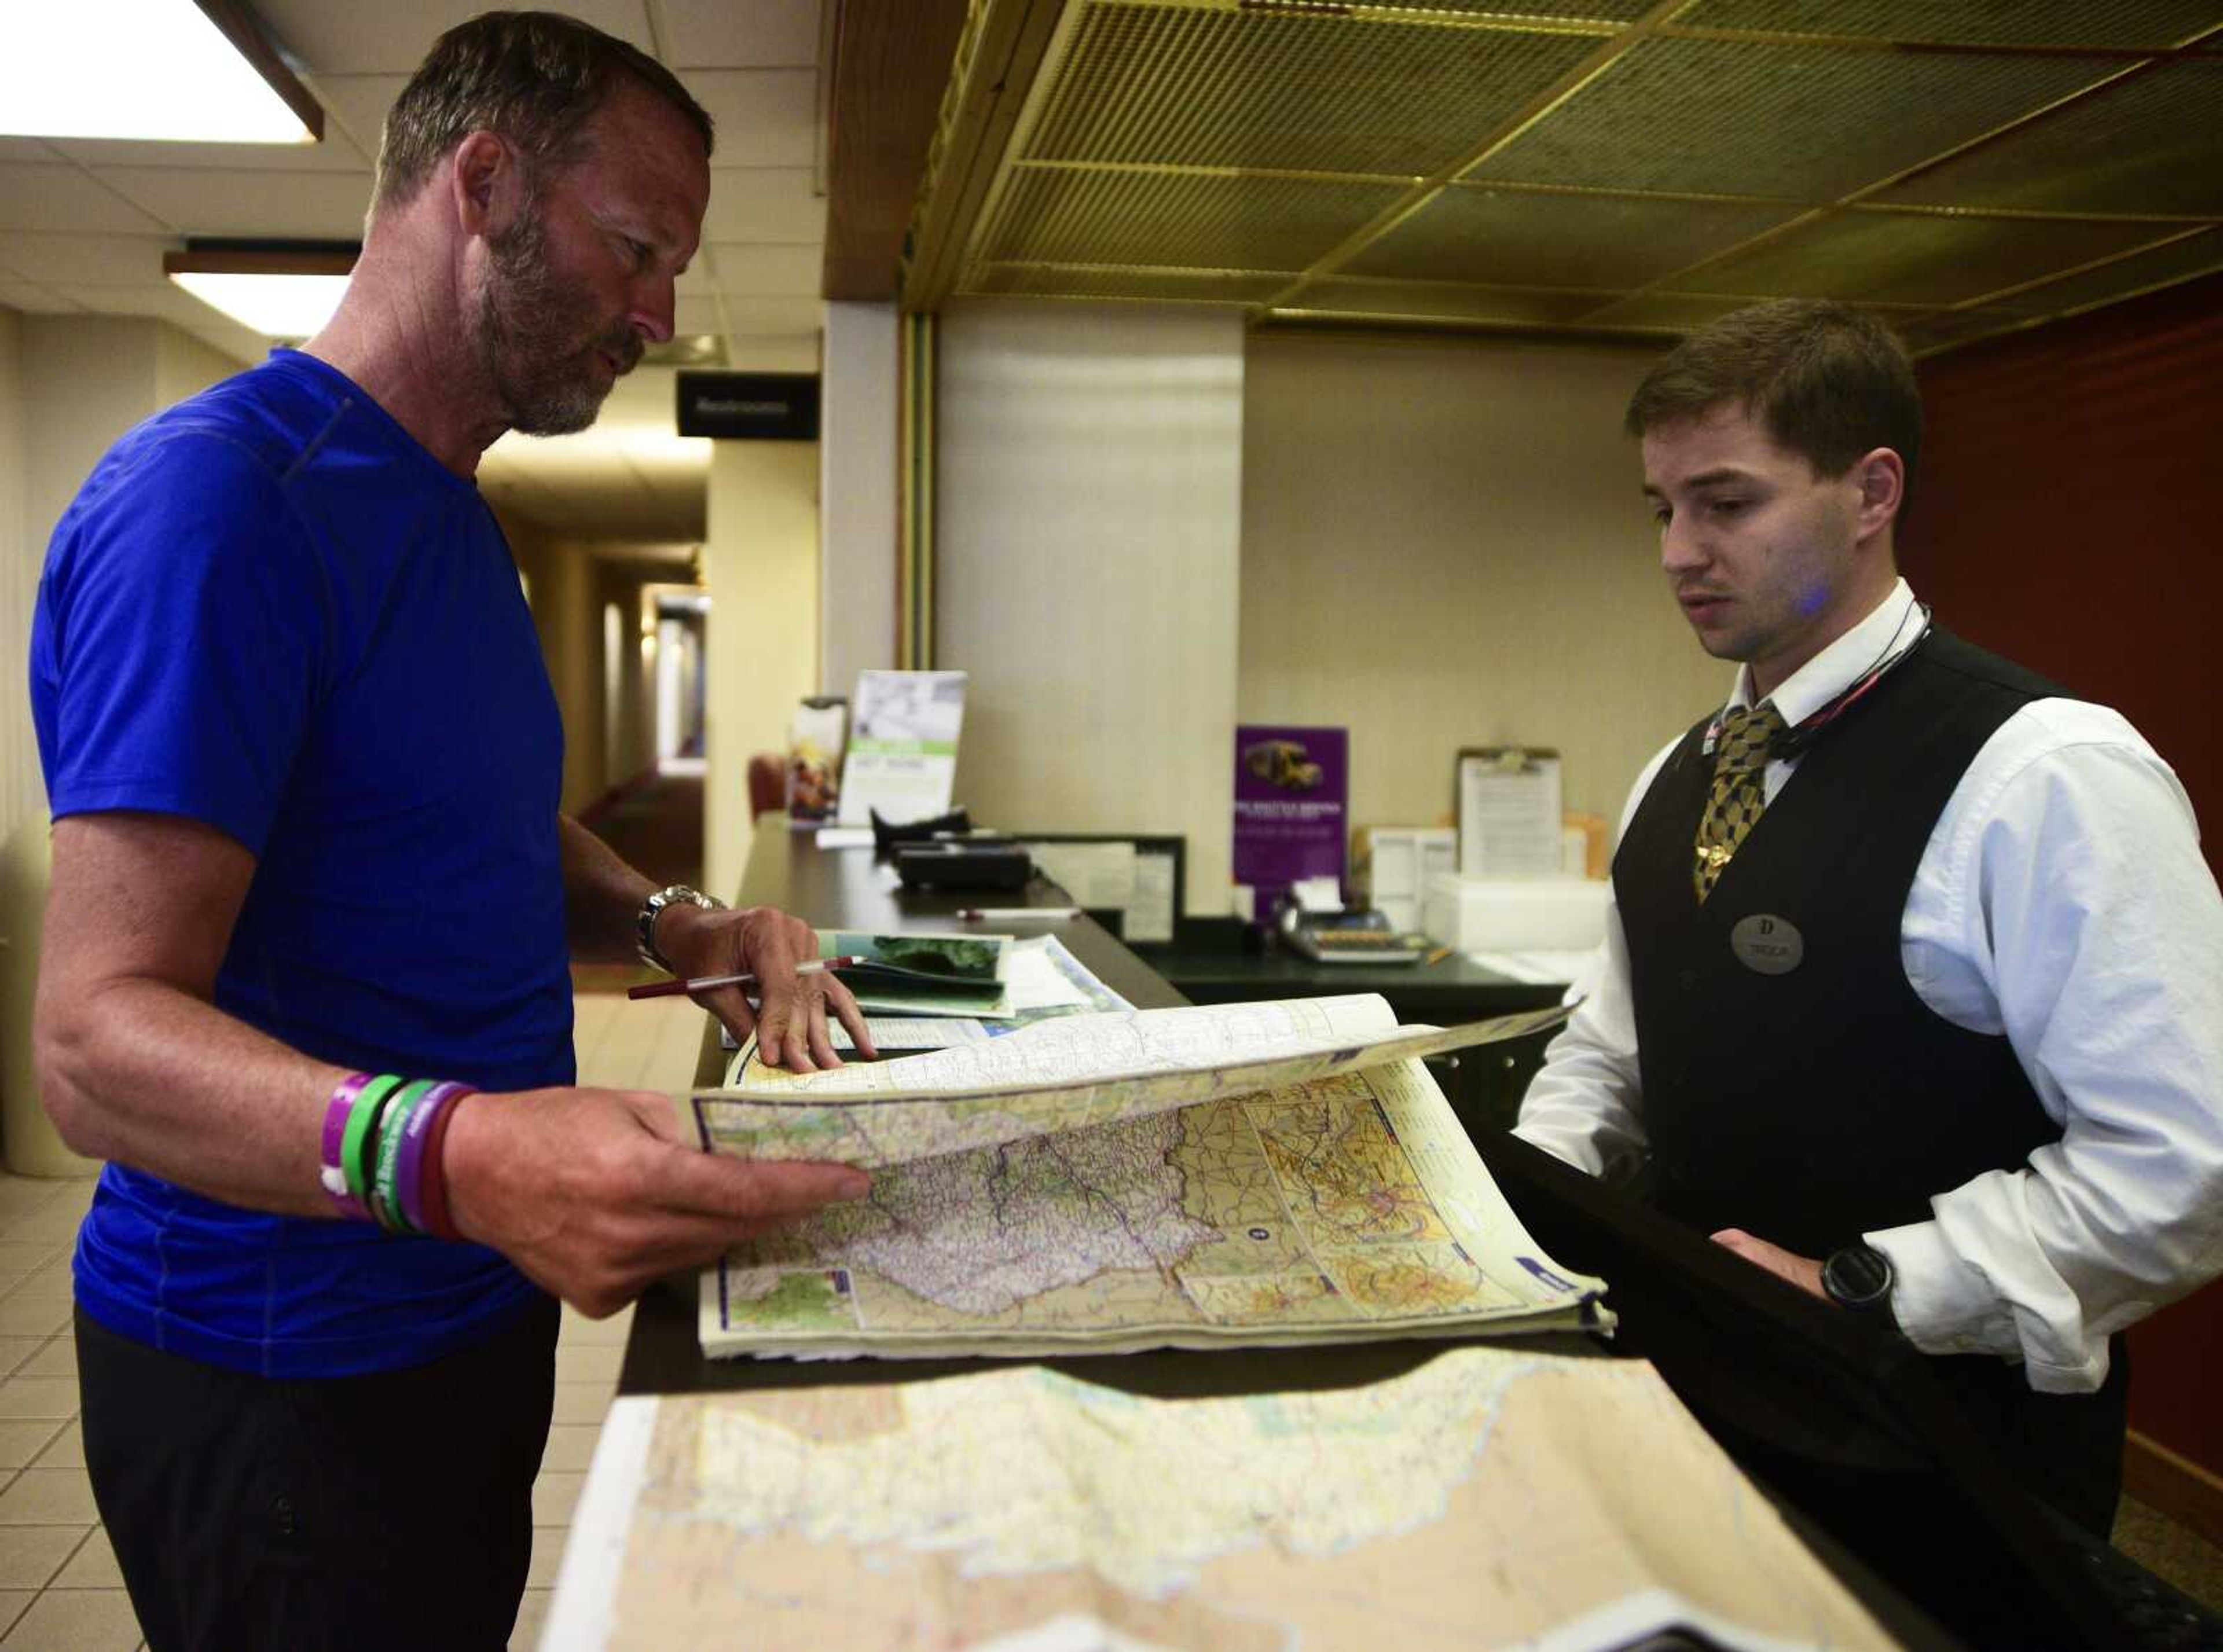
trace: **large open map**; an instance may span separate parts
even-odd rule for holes
[[[1172,1401],[1145,1398],[1033,1366],[928,1381],[618,1401],[605,1429],[559,1580],[543,1651],[742,1644],[1066,1652],[1168,1649],[1581,1647],[1622,1644],[1676,1624],[1731,1648],[1880,1647],[1890,1643],[1642,1363],[1466,1347],[1363,1388]]]
[[[1162,1346],[1269,1345],[1559,1329],[1600,1322],[1603,1282],[1560,1270],[1525,1234],[1420,1059],[1330,1063],[1326,1075],[1261,1090],[1233,1076],[1258,1069],[1184,1065],[1214,1098],[1176,1107],[1156,1100],[1103,1119],[1124,1084],[1162,1081],[1172,1061],[1162,1046],[1186,1037],[1223,1050],[1225,1020],[1143,1012],[1050,1022],[988,1046],[969,1045],[905,1065],[965,1063],[976,1084],[983,1058],[1023,1054],[1046,1085],[1067,1084],[1077,1069],[1093,1089],[1071,1101],[1080,1124],[1049,1129],[1041,1109],[1010,1115],[993,1143],[883,1165],[868,1197],[735,1251],[703,1276],[699,1329],[706,1353],[912,1355],[1125,1351]],[[1124,1081],[1100,1076],[1109,1058],[1127,1063]],[[1148,1066],[1134,1047],[1154,1041],[1162,1059]],[[1005,1098],[975,1091],[961,1099],[989,1109]],[[852,1134],[876,1128],[868,1118],[834,1127]],[[1319,1027],[1282,1031],[1317,1043]],[[956,1120],[967,1130],[986,1116],[976,1111]]]

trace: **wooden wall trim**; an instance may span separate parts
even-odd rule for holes
[[[2125,1461],[2125,1492],[2192,1530],[2210,1542],[2223,1548],[2223,1478],[2134,1429],[2128,1433]]]
[[[828,206],[821,292],[828,300],[890,301],[898,297],[904,240],[967,8],[966,0],[840,0],[833,41],[828,107]]]

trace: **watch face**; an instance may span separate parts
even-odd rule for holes
[[[1894,1279],[1889,1260],[1882,1253],[1864,1243],[1837,1249],[1828,1258],[1823,1266],[1823,1283],[1828,1294],[1840,1303],[1851,1307],[1872,1307],[1883,1301],[1888,1295]]]

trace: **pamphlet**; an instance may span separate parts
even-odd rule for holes
[[[950,809],[967,683],[964,671],[869,671],[860,672],[853,705],[853,724],[842,776],[838,819],[845,826],[868,826],[874,810],[889,824],[902,825],[945,813]]]

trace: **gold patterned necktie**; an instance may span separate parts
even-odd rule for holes
[[[1735,707],[1724,714],[1716,744],[1711,787],[1695,842],[1694,886],[1697,900],[1703,904],[1724,868],[1751,831],[1765,807],[1763,777],[1772,743],[1786,725],[1771,701],[1756,707]]]

